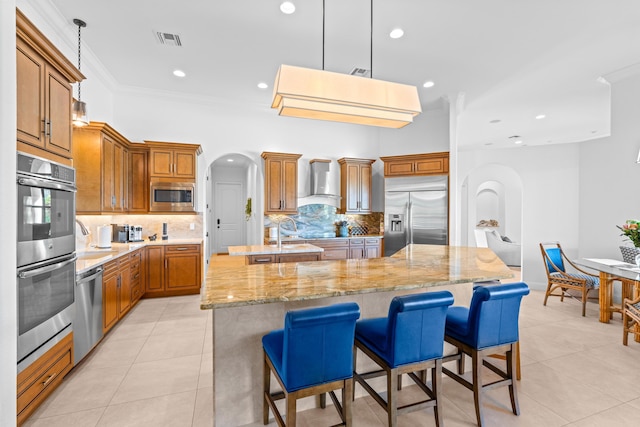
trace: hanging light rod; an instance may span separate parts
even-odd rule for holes
[[[72,103],[72,122],[74,126],[79,127],[85,126],[89,124],[89,120],[88,120],[86,103],[81,101],[81,83],[79,80],[78,85],[78,99]],[[78,70],[81,71],[81,29],[87,26],[86,22],[76,18],[72,21],[78,28]]]
[[[324,71],[324,45],[325,9],[323,0],[323,41],[322,70],[312,69],[282,64],[279,69],[275,79],[273,97],[271,108],[278,109],[278,115],[285,116],[394,128],[400,128],[412,123],[414,117],[421,113],[421,108],[417,90],[415,86],[332,72]],[[372,68],[373,1],[371,1],[371,44],[370,51]]]

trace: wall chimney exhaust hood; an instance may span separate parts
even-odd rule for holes
[[[307,196],[299,198],[298,205],[321,204],[328,204],[339,208],[339,201],[341,197],[337,195],[338,185],[331,180],[330,169],[331,160],[321,159],[313,159],[309,161],[310,165],[310,189],[311,193]]]

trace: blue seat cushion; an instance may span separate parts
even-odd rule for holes
[[[453,306],[448,309],[446,320],[446,334],[458,339],[465,336],[469,333],[468,328],[469,309],[467,307],[457,306]]]
[[[589,275],[580,273],[565,273],[565,275],[580,279],[586,279],[586,287],[589,289],[598,289],[600,285],[598,276]],[[562,278],[562,274],[557,272],[549,274],[554,277]]]
[[[281,378],[283,377],[282,365],[284,332],[283,330],[275,330],[263,336],[262,341],[264,350],[271,361],[276,371],[277,375]]]
[[[383,318],[364,319],[356,322],[356,338],[365,343],[370,348],[377,350],[376,353],[384,353],[387,349],[387,338],[386,334],[388,327],[388,318]]]

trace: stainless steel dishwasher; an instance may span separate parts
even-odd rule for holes
[[[84,272],[76,275],[75,310],[75,320],[73,324],[74,344],[74,364],[79,363],[93,348],[103,336],[102,320],[102,289],[103,269],[102,265]]]

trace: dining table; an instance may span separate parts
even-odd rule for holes
[[[613,302],[613,283],[619,280],[622,284],[622,302],[625,298],[632,298],[640,292],[640,267],[635,264],[627,263],[623,261],[611,259],[591,258],[583,258],[572,261],[577,265],[598,271],[600,284],[599,291],[599,321],[608,324],[614,312],[621,312],[622,308]]]

